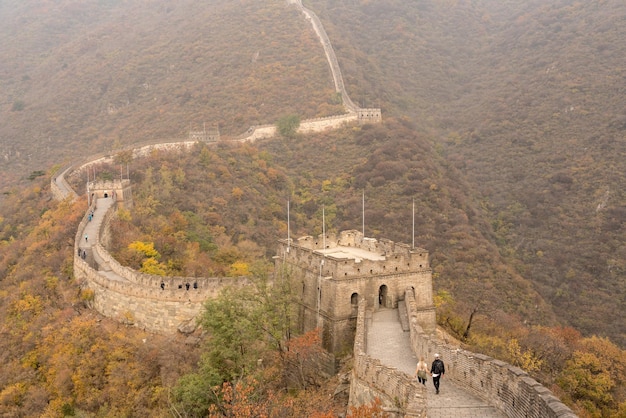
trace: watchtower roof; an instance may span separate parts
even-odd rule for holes
[[[370,251],[360,248],[344,246],[335,246],[335,247],[324,249],[315,250],[314,253],[332,257],[338,259],[354,260],[356,262],[360,262],[364,259],[374,261],[382,261],[386,259],[385,255]]]

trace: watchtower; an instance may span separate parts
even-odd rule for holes
[[[381,123],[382,119],[381,108],[358,108],[357,111],[357,119],[360,124],[371,123]]]
[[[325,349],[335,354],[352,346],[356,324],[358,302],[360,298],[366,298],[369,305],[375,309],[396,308],[399,300],[403,300],[406,289],[413,289],[416,297],[418,323],[427,332],[434,332],[436,326],[432,290],[432,277],[427,250],[382,239],[367,238],[359,231],[349,230],[334,234],[321,235],[317,237],[305,236],[294,241],[289,239],[279,241],[278,254],[275,258],[277,270],[285,268],[298,287],[301,331],[305,332],[319,327],[322,332],[322,342]]]
[[[90,199],[90,201],[94,198],[111,198],[116,201],[119,207],[131,208],[133,204],[130,180],[128,179],[114,179],[116,180],[93,181],[87,183],[87,188]]]

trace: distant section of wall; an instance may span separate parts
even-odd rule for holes
[[[52,197],[56,200],[62,200],[67,197],[71,197],[73,199],[77,198],[78,196],[65,179],[65,175],[72,170],[73,166],[69,166],[60,170],[58,174],[54,175],[51,180],[51,191]]]
[[[302,121],[298,129],[298,133],[307,133],[320,132],[331,129],[335,129],[341,126],[349,123],[358,121],[357,114],[355,113],[350,113],[348,114],[331,116],[322,118],[310,119]]]
[[[331,70],[336,92],[341,92],[343,103],[348,112],[354,113],[359,108],[350,99],[345,88],[341,71],[337,58],[329,38],[321,22],[315,13],[311,10],[303,6],[302,1],[300,0],[289,0],[290,3],[296,5],[305,16],[306,19],[310,21],[315,32],[319,38],[322,45]]]
[[[407,291],[405,299],[409,315],[412,348],[416,355],[432,359],[435,353],[439,353],[446,366],[446,378],[450,378],[466,390],[502,411],[510,418],[573,418],[577,416],[546,388],[533,379],[524,371],[507,363],[479,354],[470,352],[436,340],[428,334],[424,333],[419,325],[416,313],[415,299],[412,291]]]
[[[275,136],[277,131],[276,125],[260,125],[250,127],[247,132],[239,136],[235,140],[243,142],[253,142],[259,139],[270,138]]]
[[[349,406],[358,406],[368,404],[377,398],[381,400],[383,408],[390,417],[426,417],[426,388],[404,373],[396,369],[385,366],[378,360],[372,358],[366,354],[366,309],[367,303],[364,298],[359,302],[354,345],[354,362],[351,381],[349,401]]]

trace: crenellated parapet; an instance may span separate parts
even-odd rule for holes
[[[532,378],[522,369],[484,355],[464,350],[459,347],[437,340],[432,334],[425,332],[420,325],[419,312],[413,292],[407,291],[405,300],[409,318],[410,336],[412,348],[417,357],[432,358],[437,352],[445,363],[446,370],[445,377],[453,380],[461,387],[489,404],[494,406],[511,418],[576,418],[575,414],[545,387]]]
[[[420,248],[412,248],[408,245],[399,243],[384,239],[379,240],[372,238],[364,237],[361,232],[355,230],[343,231],[338,235],[329,233],[325,238],[321,235],[316,238],[309,236],[300,237],[295,243],[280,240],[281,248],[279,252],[290,262],[308,270],[319,270],[323,259],[322,275],[338,279],[351,279],[356,277],[386,274],[407,273],[430,269],[427,250]]]

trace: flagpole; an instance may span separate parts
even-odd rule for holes
[[[323,206],[323,247],[324,251],[326,247],[326,243],[325,241],[326,237],[325,228],[325,206]]]
[[[364,191],[363,189],[362,196],[362,232],[364,238],[365,236],[365,217],[364,198]]]
[[[412,211],[412,247],[414,250],[415,246],[415,203],[413,198]]]
[[[318,278],[317,301],[317,328],[321,328],[321,318],[320,314],[321,304],[321,281],[323,268],[324,264],[325,252],[326,245],[325,240],[326,235],[325,232],[325,208],[323,205],[323,248],[322,253],[323,257],[320,263],[320,269]]]

